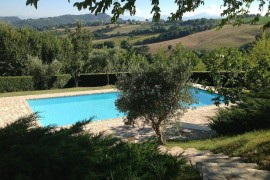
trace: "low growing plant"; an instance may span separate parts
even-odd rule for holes
[[[261,93],[253,94],[249,94],[244,100],[240,102],[236,105],[229,108],[219,110],[216,116],[210,119],[210,127],[214,130],[219,134],[225,135],[232,134],[239,134],[251,131],[262,129],[270,129],[270,89]]]
[[[2,180],[9,179],[88,179],[174,179],[179,175],[181,167],[185,167],[185,163],[182,159],[178,159],[168,155],[159,153],[157,149],[157,145],[149,142],[140,144],[125,143],[118,139],[100,134],[94,135],[83,131],[83,126],[92,120],[86,121],[78,122],[69,128],[60,128],[53,126],[37,127],[35,115],[25,117],[21,118],[15,122],[0,129],[0,176]]]

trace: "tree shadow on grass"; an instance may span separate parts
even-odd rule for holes
[[[245,140],[241,139],[241,140],[234,141],[225,145],[219,146],[217,148],[213,149],[213,152],[218,153],[222,152],[223,153],[228,155],[235,156],[237,153],[238,149],[243,147],[248,141],[249,140]]]

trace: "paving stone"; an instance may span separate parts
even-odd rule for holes
[[[241,168],[256,169],[258,168],[258,165],[255,163],[233,163],[235,162],[231,163],[216,163],[208,162],[204,162],[202,163],[198,163],[195,165],[202,165],[214,167],[226,167]]]
[[[174,146],[176,147],[171,148],[167,153],[173,156],[177,156],[181,155],[184,151],[184,149],[180,147]]]
[[[186,148],[183,155],[189,155],[194,154],[200,152],[200,151],[194,148],[188,148],[187,150]]]
[[[205,162],[222,163],[240,163],[242,162],[241,158],[237,157],[230,157],[230,158],[227,156],[193,156],[195,157],[190,157],[190,159],[189,159],[192,165],[192,166],[196,166],[196,163],[199,162]]]
[[[163,154],[167,153],[169,149],[165,146],[161,145],[159,146],[158,147],[159,152]]]
[[[270,173],[269,171],[265,171],[252,169],[239,168],[223,167],[203,166],[202,165],[203,179],[204,180],[215,180],[224,179],[229,180],[227,179],[240,180],[244,179],[251,180],[269,180],[270,178]]]
[[[210,151],[208,150],[202,151],[197,151],[199,150],[195,151],[192,151],[194,152],[190,151],[184,150],[186,151],[182,154],[188,157],[191,156],[197,156],[208,155],[212,155],[214,154]]]

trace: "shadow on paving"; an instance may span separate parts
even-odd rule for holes
[[[109,129],[114,132],[114,136],[124,139],[124,140],[133,141],[135,140],[144,141],[154,136],[155,134],[152,129],[151,127],[144,127],[140,128],[135,126],[136,127],[126,125],[122,125],[124,126],[112,127]]]

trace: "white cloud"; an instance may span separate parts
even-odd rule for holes
[[[249,9],[249,13],[252,14],[258,14],[265,15],[267,12],[267,7],[265,8],[261,11],[257,8],[259,7],[255,8],[257,7],[252,7]]]
[[[189,12],[184,14],[184,16],[188,17],[203,13],[207,13],[207,14],[216,16],[220,16],[221,12],[222,14],[223,8],[220,7],[220,6],[213,4],[210,5],[205,8],[202,8],[198,9],[193,12]]]

